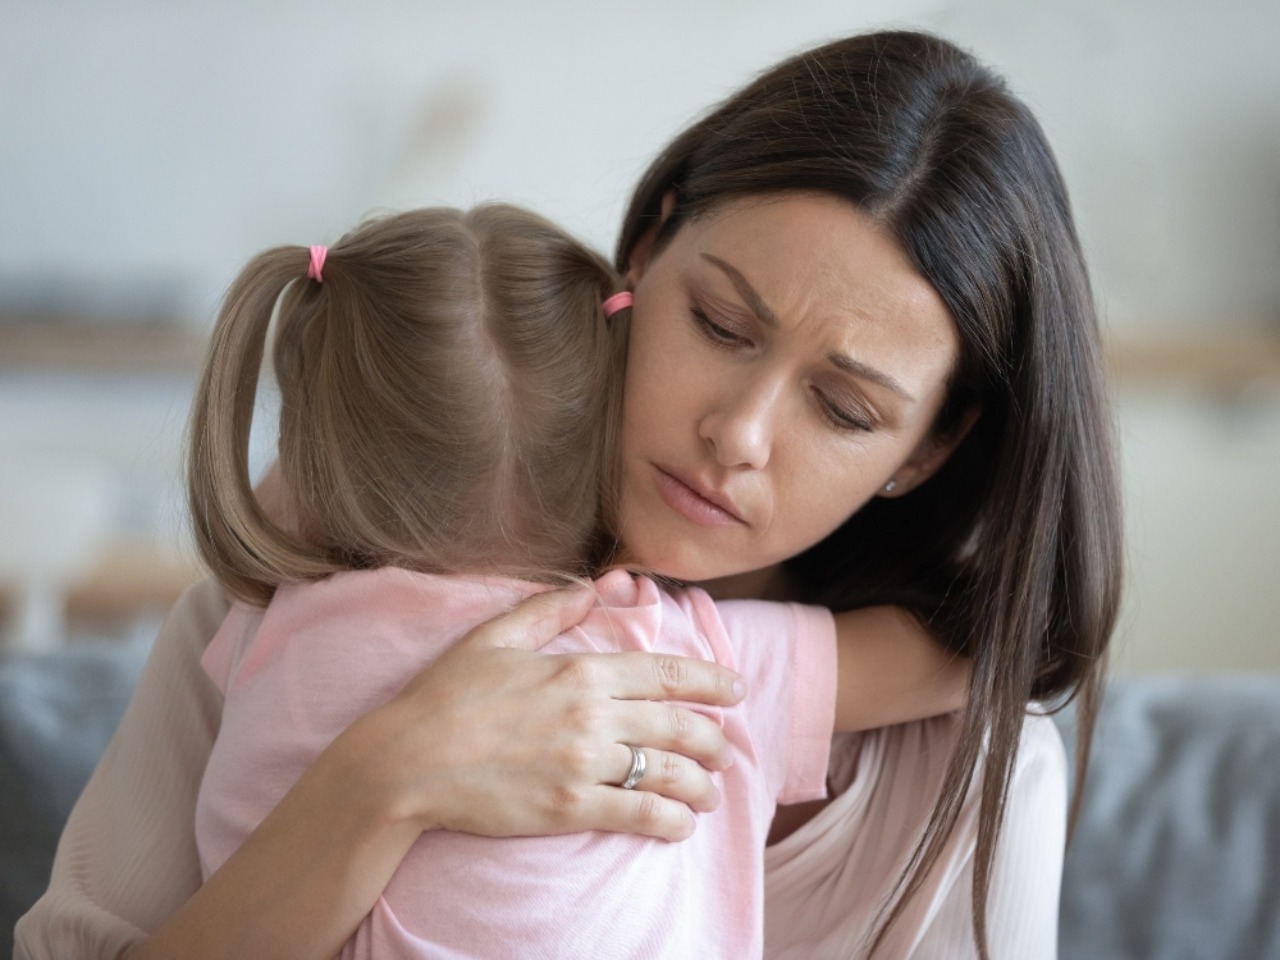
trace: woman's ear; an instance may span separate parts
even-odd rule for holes
[[[939,470],[968,434],[980,416],[980,408],[975,406],[966,411],[954,428],[943,434],[930,433],[880,490],[880,496],[895,497],[904,495],[922,484]]]
[[[629,253],[627,270],[624,278],[628,288],[633,289],[647,270],[655,251],[655,243],[662,226],[669,219],[675,208],[676,196],[674,189],[669,189],[663,195],[661,200],[659,221],[640,234]]]

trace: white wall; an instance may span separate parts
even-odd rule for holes
[[[628,6],[587,2],[427,4],[407,0],[205,3],[128,0],[109,5],[67,0],[58,4],[24,3],[13,9],[1,34],[0,182],[23,186],[5,194],[0,240],[0,275],[73,272],[97,279],[168,276],[171,287],[187,285],[183,306],[192,316],[207,317],[212,301],[247,255],[270,243],[331,241],[371,208],[433,202],[468,204],[491,196],[525,202],[603,246],[610,242],[631,184],[659,144],[677,127],[762,66],[819,38],[860,28],[884,16],[910,16],[930,10],[929,0],[862,3],[850,18],[849,4],[824,0],[787,4],[664,0]]]
[[[1214,398],[1168,389],[1142,388],[1121,394],[1119,419],[1125,483],[1128,566],[1124,614],[1115,645],[1115,664],[1127,671],[1280,668],[1280,392]]]
[[[1000,67],[1041,118],[1063,166],[1098,285],[1113,324],[1123,329],[1155,330],[1269,322],[1280,327],[1280,59],[1273,48],[1280,31],[1280,5],[1272,0],[1179,0],[1066,0],[1032,5],[1006,0],[953,4],[936,19],[947,35],[969,45]]]
[[[1280,311],[1280,63],[1272,47],[1280,31],[1280,4],[1259,0],[1170,4],[1161,0],[1069,0],[1031,5],[1005,0],[878,0],[856,4],[831,0],[667,0],[623,5],[566,0],[545,3],[249,0],[220,4],[6,0],[0,36],[0,277],[74,274],[100,282],[164,279],[185,313],[202,319],[241,259],[266,244],[333,239],[360,215],[377,206],[504,197],[532,204],[604,246],[611,240],[628,187],[653,151],[679,125],[765,64],[817,40],[888,22],[942,30],[998,66],[1036,109],[1061,155],[1102,291],[1117,322],[1142,325],[1249,320]]]
[[[1280,56],[1280,3],[1257,0],[1171,4],[1160,0],[1067,0],[1032,5],[1005,0],[876,0],[855,5],[831,0],[662,0],[624,5],[572,0],[539,3],[246,0],[218,3],[3,0],[0,10],[0,303],[168,315],[198,326],[209,322],[219,292],[246,256],[270,244],[328,242],[373,208],[501,197],[533,206],[607,248],[629,188],[656,148],[688,119],[776,58],[822,39],[886,23],[935,29],[970,47],[1003,72],[1038,113],[1062,161],[1110,329],[1123,333],[1280,327]],[[1177,389],[1125,390],[1120,395],[1132,575],[1119,661],[1131,669],[1280,666],[1280,536],[1280,395],[1267,390],[1235,408]],[[138,525],[137,501],[177,504],[175,475],[183,398],[174,384],[73,383],[0,376],[0,458],[19,450],[75,451],[111,465],[126,491],[119,522]]]

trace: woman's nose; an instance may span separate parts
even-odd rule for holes
[[[774,439],[774,423],[777,413],[777,395],[767,385],[757,384],[748,389],[743,389],[715,404],[703,417],[699,424],[699,434],[722,466],[761,469],[769,463]]]

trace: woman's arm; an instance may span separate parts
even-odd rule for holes
[[[836,731],[845,732],[873,729],[926,718],[960,709],[966,704],[971,667],[969,659],[944,649],[913,615],[898,607],[878,606],[836,614],[838,673]]]
[[[447,827],[497,835],[619,830],[677,839],[693,830],[688,805],[709,810],[716,797],[705,769],[688,759],[676,766],[677,776],[644,785],[655,792],[617,790],[625,742],[674,751],[714,768],[723,763],[726,747],[718,727],[704,717],[647,698],[730,704],[740,698],[731,673],[709,663],[643,655],[551,657],[527,650],[579,618],[591,599],[587,591],[547,593],[478,629],[410,683],[393,702],[361,719],[330,746],[240,850],[202,888],[192,829],[195,797],[221,709],[198,660],[227,606],[214,586],[204,584],[185,595],[159,637],[134,703],[79,805],[59,851],[52,888],[18,928],[18,957],[181,956],[327,956],[335,952],[374,902],[407,849],[424,828]]]
[[[199,665],[200,654],[228,610],[227,600],[212,580],[187,589],[162,627],[125,715],[76,805],[60,839],[48,890],[15,928],[15,957],[37,960],[84,957],[115,957],[159,926],[200,886],[201,874],[192,825],[196,793],[219,723],[222,699]]]

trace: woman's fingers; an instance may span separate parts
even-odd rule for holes
[[[619,654],[601,655],[585,654],[572,656],[579,681],[617,699],[638,700],[680,700],[718,706],[733,706],[746,696],[745,682],[735,673],[713,662],[666,654],[630,652]],[[585,585],[537,593],[505,613],[473,629],[461,642],[467,646],[535,650],[582,621],[595,603],[595,593]]]
[[[607,656],[613,676],[609,682],[613,696],[620,699],[637,700],[679,700],[719,706],[733,706],[746,696],[746,684],[739,675],[711,661],[666,654],[627,652]]]
[[[599,795],[592,798],[590,826],[582,828],[640,835],[671,841],[685,840],[694,833],[696,824],[694,815],[684,803],[650,792],[639,790],[626,791],[615,788],[601,788]]]
[[[407,684],[389,703],[364,719],[352,733],[365,769],[360,778],[421,829],[445,828],[493,836],[544,835],[600,829],[678,840],[693,833],[695,812],[714,810],[719,798],[710,772],[728,767],[731,753],[720,723],[694,709],[665,700],[728,706],[741,700],[740,678],[711,662],[649,653],[544,654],[536,650],[581,621],[596,600],[591,588],[545,591],[478,627]],[[629,743],[644,750],[647,770],[633,790],[619,788],[631,768]]]
[[[613,704],[611,731],[621,743],[647,747],[681,755],[711,770],[726,770],[732,762],[729,746],[722,727],[717,721],[688,707],[651,701],[620,701]]]
[[[712,812],[719,806],[720,795],[709,773],[700,765],[679,754],[648,748],[639,748],[645,757],[644,772],[632,789],[657,794],[668,799],[680,801],[696,812]],[[624,745],[619,755],[624,758],[622,773],[613,783],[620,785],[631,772],[632,758],[631,748]]]
[[[503,648],[535,650],[579,623],[585,618],[595,601],[595,594],[584,585],[540,592],[519,603],[509,611],[482,624],[470,631],[460,643],[476,647]]]

